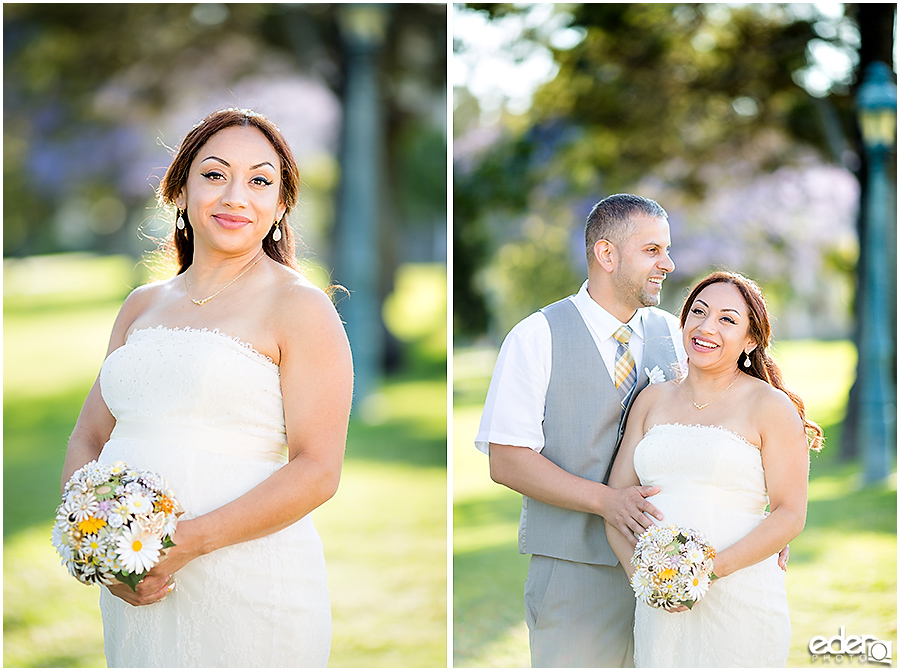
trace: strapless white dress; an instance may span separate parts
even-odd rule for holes
[[[135,330],[104,362],[100,376],[101,393],[117,423],[99,458],[104,462],[123,460],[135,468],[151,470],[165,478],[186,511],[183,520],[203,515],[241,496],[288,462],[279,367],[249,345],[215,330],[155,328]],[[159,603],[134,608],[102,589],[100,601],[108,666],[121,667],[326,667],[331,645],[331,617],[322,544],[310,516],[266,537],[226,547],[194,560],[175,574],[175,589]]]
[[[790,622],[783,571],[777,566],[777,554],[714,582],[705,596],[690,611],[671,613],[637,602],[635,617],[635,667],[785,667],[790,644]],[[648,499],[665,515],[662,524],[672,523],[700,530],[715,549],[720,552],[751,532],[765,518],[768,501],[760,450],[741,436],[724,428],[711,426],[669,424],[653,426],[635,448],[634,468],[642,484],[660,486],[660,493]]]

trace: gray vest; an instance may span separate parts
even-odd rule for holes
[[[605,482],[624,430],[625,421],[619,395],[586,324],[572,301],[566,298],[542,309],[549,323],[552,342],[551,374],[546,396],[543,429],[545,444],[541,454],[568,472],[596,482]],[[536,554],[582,563],[614,566],[619,562],[609,546],[602,517],[557,507],[523,496],[519,533],[519,551],[523,554]],[[657,366],[671,380],[678,364],[666,318],[657,311],[651,309],[644,319],[644,351],[635,389],[624,412],[625,417],[638,392],[650,382],[644,368],[651,370]]]

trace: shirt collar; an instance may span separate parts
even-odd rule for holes
[[[601,342],[612,337],[615,331],[623,324],[593,299],[588,292],[588,284],[586,280],[574,298],[576,305],[588,325],[595,333]],[[644,337],[644,330],[643,319],[649,308],[640,308],[627,324],[638,337],[643,341]]]

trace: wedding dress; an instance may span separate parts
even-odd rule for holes
[[[123,460],[134,468],[151,470],[165,478],[186,512],[179,520],[200,516],[238,498],[288,462],[279,367],[247,344],[215,330],[157,327],[137,330],[105,360],[100,374],[101,393],[117,423],[99,458],[106,463]],[[289,527],[262,538],[225,547],[191,561],[175,574],[175,589],[159,603],[134,608],[102,588],[100,599],[108,666],[141,667],[326,667],[331,643],[331,618],[322,545],[309,515]]]
[[[790,620],[786,597],[784,572],[777,566],[777,554],[713,582],[705,596],[688,611],[672,613],[637,602],[635,617],[635,667],[785,667],[790,643]],[[660,524],[672,523],[701,531],[718,553],[748,534],[766,517],[767,494],[760,449],[732,431],[716,426],[665,424],[652,427],[635,449],[634,468],[642,484],[660,486],[660,493],[648,499],[665,515]]]

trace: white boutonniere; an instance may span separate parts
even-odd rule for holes
[[[651,370],[645,367],[645,372],[649,379],[649,384],[654,384],[664,382],[666,381],[665,375],[661,369],[657,365]]]

